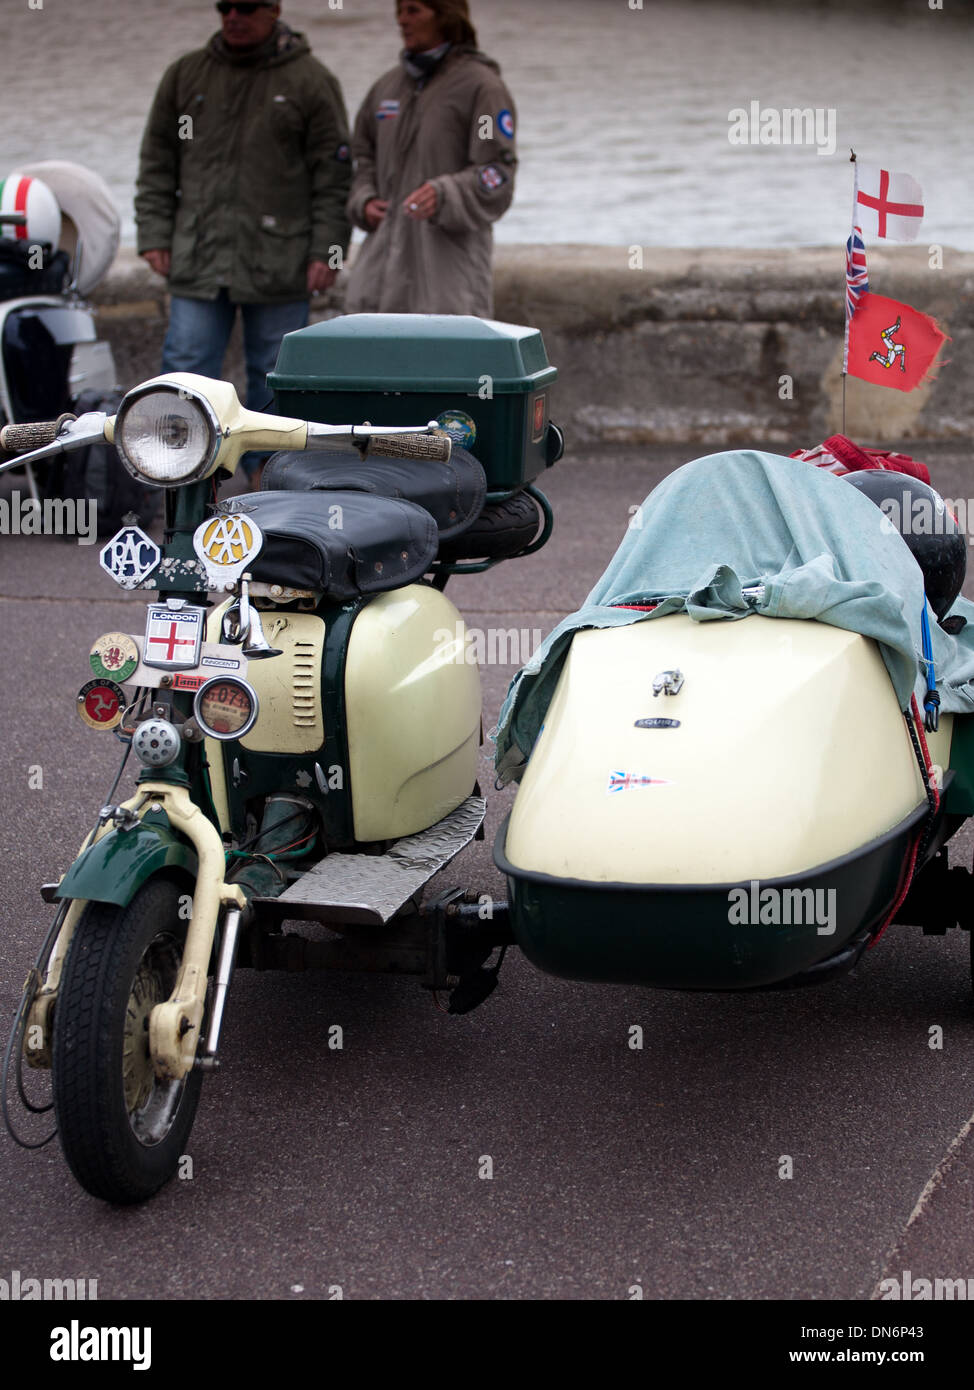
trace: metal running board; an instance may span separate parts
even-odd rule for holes
[[[384,925],[441,869],[472,841],[486,816],[486,799],[472,795],[446,818],[422,832],[399,840],[383,855],[331,853],[277,898],[257,898],[253,904],[260,910],[276,910],[280,917],[362,925]]]

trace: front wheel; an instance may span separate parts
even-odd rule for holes
[[[90,1194],[113,1203],[130,1204],[146,1200],[174,1175],[193,1124],[202,1082],[201,1072],[194,1070],[182,1081],[161,1082],[156,1076],[149,1050],[149,1017],[153,1008],[171,995],[180,966],[187,927],[180,914],[180,890],[173,881],[156,877],[142,887],[127,907],[90,903],[78,923],[66,958],[55,1011],[53,1061],[53,1092],[61,1145],[72,1172]]]

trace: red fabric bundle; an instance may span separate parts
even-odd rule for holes
[[[859,447],[844,435],[832,435],[821,445],[811,449],[794,451],[789,457],[798,458],[839,475],[869,469],[882,469],[900,472],[912,476],[929,485],[931,481],[926,465],[906,455],[890,451]]]

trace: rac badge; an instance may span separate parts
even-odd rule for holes
[[[202,523],[195,531],[193,539],[194,549],[212,584],[221,588],[239,578],[259,552],[263,542],[263,536],[257,524],[250,518],[242,514],[219,514]]]
[[[151,538],[137,526],[125,526],[102,549],[99,556],[101,566],[123,589],[135,589],[146,580],[158,566],[161,558],[161,552]]]

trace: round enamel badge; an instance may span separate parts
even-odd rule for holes
[[[436,422],[445,433],[459,446],[469,450],[473,447],[477,434],[477,425],[471,416],[465,412],[458,410],[448,410],[441,413],[437,418]]]
[[[97,640],[90,651],[89,662],[94,676],[123,683],[131,676],[137,667],[139,658],[136,644],[129,635],[117,632],[103,634]]]
[[[81,718],[89,727],[101,730],[110,730],[116,727],[121,720],[125,705],[125,696],[120,686],[113,681],[104,679],[97,679],[89,682],[80,689],[77,698],[77,707]]]

